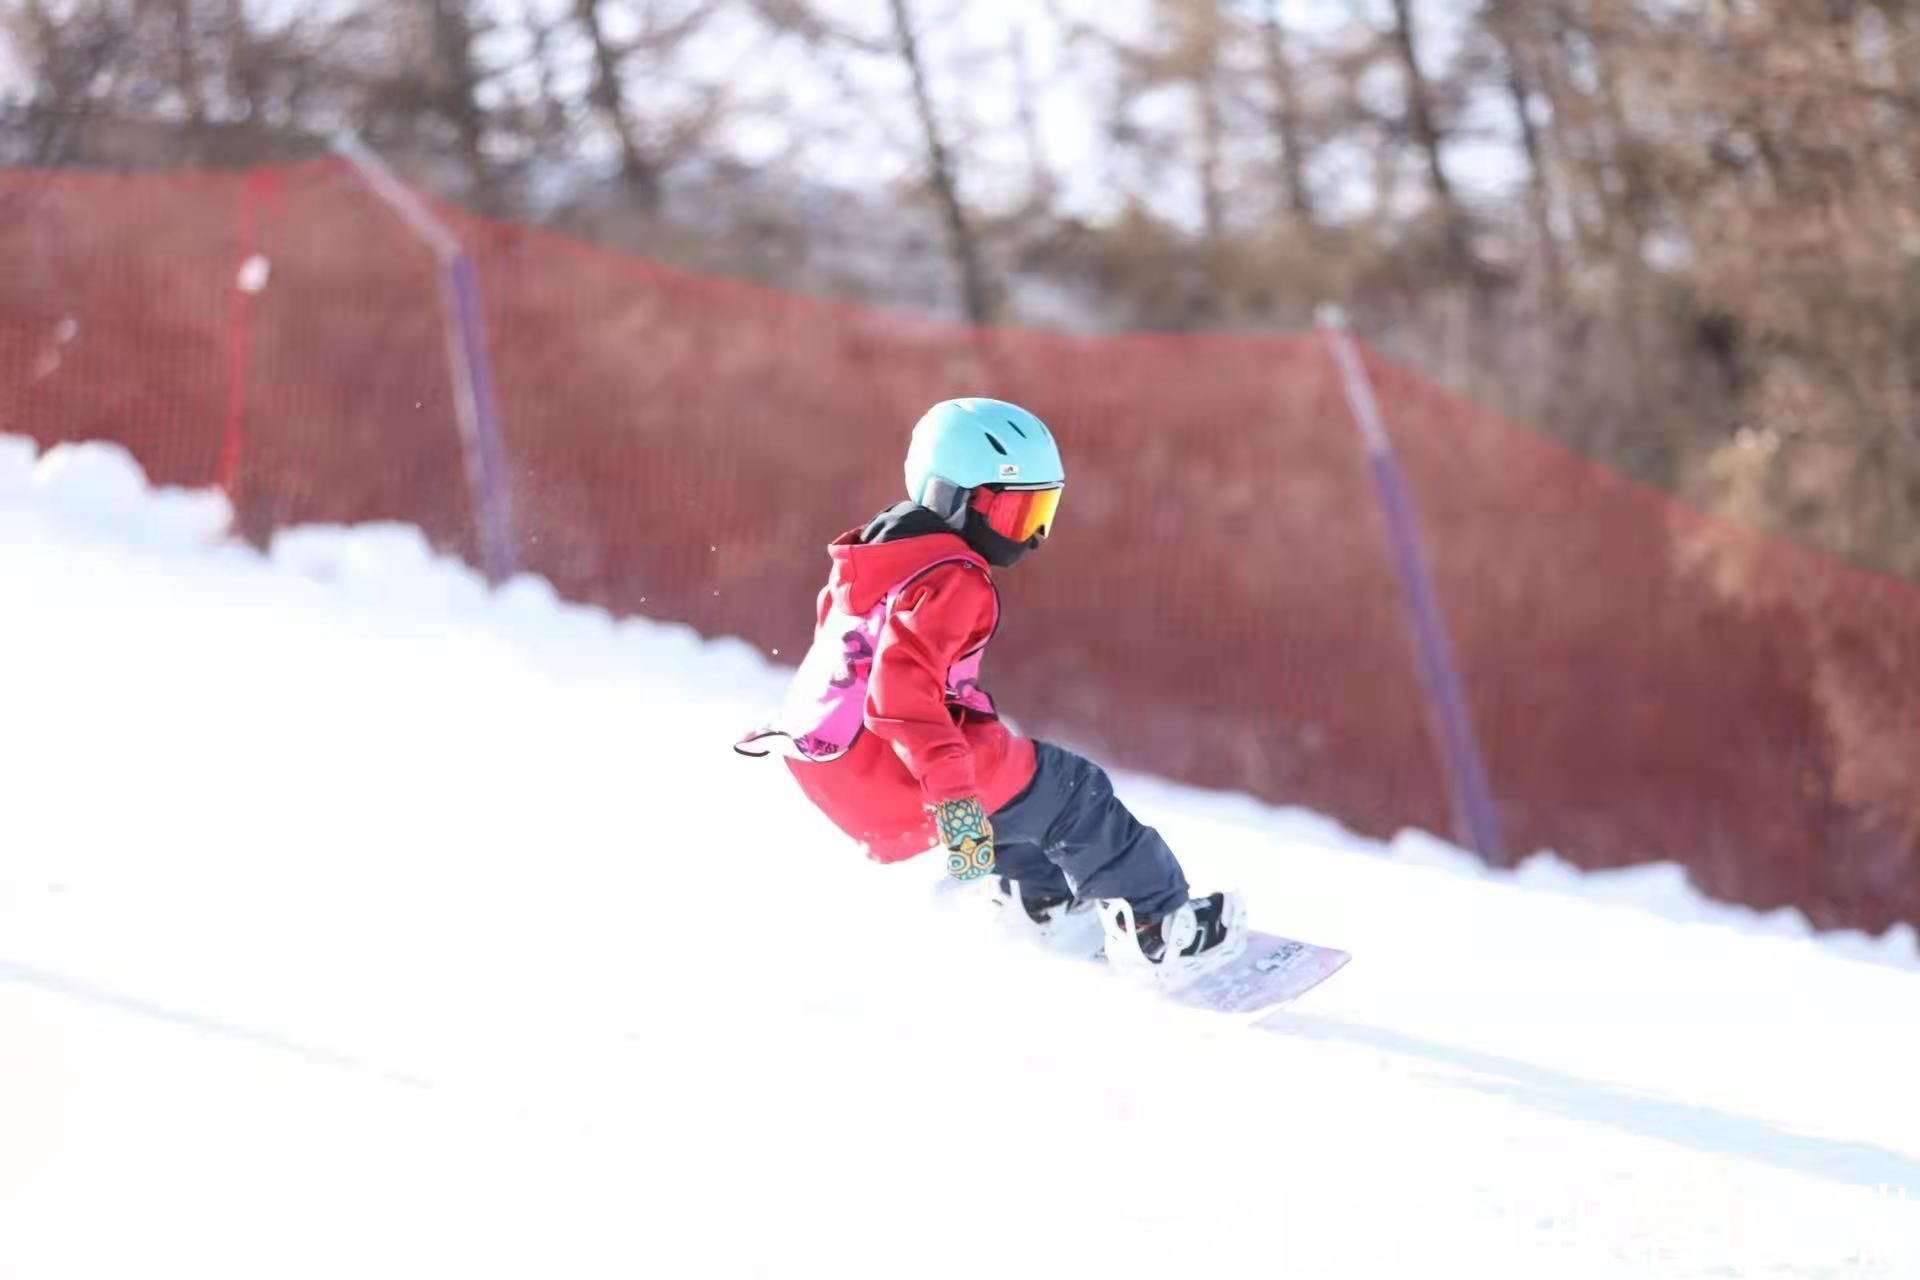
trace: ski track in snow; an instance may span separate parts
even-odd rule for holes
[[[1351,949],[1348,969],[1257,1028],[1143,999],[1089,966],[1056,962],[999,937],[977,895],[943,892],[933,859],[885,869],[863,861],[800,801],[777,764],[737,760],[726,747],[777,696],[783,675],[745,645],[562,605],[531,578],[494,593],[399,526],[291,532],[266,556],[219,540],[226,513],[213,496],[150,492],[118,451],[93,445],[47,455],[0,437],[0,656],[8,680],[0,781],[0,1280],[140,1276],[1048,1276],[1091,1269],[1288,1277],[1920,1276],[1920,1116],[1911,1085],[1920,1035],[1920,968],[1911,933],[1812,936],[1793,912],[1765,916],[1704,902],[1666,867],[1584,876],[1547,857],[1499,874],[1416,832],[1382,847],[1313,815],[1130,777],[1121,791],[1179,850],[1195,881],[1245,888],[1258,926]]]

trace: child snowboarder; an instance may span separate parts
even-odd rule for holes
[[[1194,896],[1168,844],[1121,805],[1100,766],[1056,746],[1016,736],[1003,725],[978,681],[982,657],[998,626],[1000,605],[991,570],[1009,568],[1050,536],[1066,480],[1057,445],[1040,418],[1008,402],[976,398],[945,401],[931,408],[914,428],[905,466],[907,499],[831,543],[832,575],[818,600],[815,641],[792,682],[780,719],[736,745],[743,755],[783,754],[804,794],[875,859],[890,863],[943,847],[949,873],[965,881],[997,876],[998,899],[1011,918],[1047,937],[1066,937],[1096,911],[1111,962],[1172,985],[1233,960],[1246,946],[1247,922],[1237,894]]]

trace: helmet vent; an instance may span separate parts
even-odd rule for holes
[[[994,436],[992,432],[985,432],[988,441],[997,452],[1003,456],[1010,456],[1009,452],[999,439]]]
[[[1017,423],[1008,418],[1007,425],[1023,440],[1027,438],[1025,432],[1021,429]]]

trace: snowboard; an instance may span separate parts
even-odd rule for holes
[[[1348,952],[1253,930],[1249,935],[1245,951],[1235,960],[1180,987],[1163,990],[1165,995],[1179,1003],[1229,1014],[1259,1014],[1289,1002],[1310,991],[1338,972],[1352,958]]]
[[[1180,1004],[1235,1015],[1253,1015],[1271,1011],[1318,987],[1348,963],[1350,952],[1250,929],[1245,950],[1230,963],[1179,986],[1164,986],[1146,981],[1140,985]],[[1023,929],[1013,930],[1013,934],[1063,958],[1079,958],[1106,966],[1104,938],[1097,920],[1074,915],[1082,924],[1070,933],[1047,941],[1032,939]],[[935,892],[954,893],[956,884],[951,877],[941,877],[948,882]]]
[[[1177,987],[1145,982],[1140,985],[1178,1003],[1228,1014],[1261,1014],[1287,1003],[1324,983],[1352,959],[1346,951],[1257,931],[1250,931],[1244,951],[1232,961]],[[1103,938],[1085,958],[1106,965]]]

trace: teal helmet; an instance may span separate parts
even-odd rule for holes
[[[1064,468],[1053,435],[1036,415],[1012,403],[993,399],[969,398],[944,401],[931,407],[915,426],[904,469],[908,499],[940,511],[944,504],[929,500],[934,481],[946,482],[938,488],[965,491],[992,484],[1021,488],[1064,484]]]
[[[1065,479],[1060,453],[1051,432],[1035,414],[1009,402],[983,398],[961,398],[934,404],[914,427],[904,468],[908,499],[936,513],[992,563],[1007,566],[1048,536],[1059,493]],[[1011,507],[1011,519],[1000,518]],[[1008,530],[1005,537],[994,526]]]

